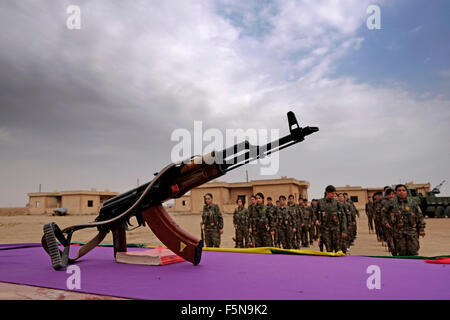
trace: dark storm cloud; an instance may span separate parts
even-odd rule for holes
[[[134,186],[138,177],[142,183],[170,161],[171,150],[175,143],[169,140],[174,129],[184,128],[192,132],[194,120],[203,120],[203,129],[280,129],[281,136],[288,133],[285,113],[292,108],[304,125],[317,125],[322,130],[297,146],[280,153],[280,169],[276,177],[284,175],[311,181],[311,196],[320,196],[326,184],[344,185],[381,186],[402,179],[438,183],[450,160],[449,149],[442,147],[449,134],[449,102],[444,98],[412,92],[397,84],[374,87],[333,72],[337,61],[365,43],[356,33],[364,18],[366,3],[361,1],[348,2],[338,6],[332,1],[305,2],[281,0],[272,2],[269,10],[256,10],[237,1],[220,2],[172,1],[137,2],[133,1],[3,1],[0,5],[0,128],[0,205],[24,205],[27,192],[35,191],[41,182],[45,190],[105,188],[122,192]],[[68,4],[80,5],[82,17],[80,30],[67,30]],[[226,179],[243,180],[248,169],[251,179],[274,177],[260,176],[259,166],[248,166],[229,175]],[[233,10],[243,11],[238,20],[233,20]]]

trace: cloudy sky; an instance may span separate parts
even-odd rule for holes
[[[251,179],[287,176],[311,182],[310,197],[320,197],[327,184],[376,187],[408,181],[437,183],[446,180],[441,192],[450,196],[450,40],[449,1],[437,0],[431,4],[426,1],[394,0],[376,2],[381,11],[381,29],[368,30],[366,22],[370,15],[366,11],[371,1],[304,1],[282,0],[240,1],[236,0],[198,1],[33,1],[0,1],[0,206],[25,206],[28,192],[44,191],[98,188],[123,192],[151,179],[153,174],[171,161],[171,152],[177,142],[170,140],[174,130],[183,128],[193,132],[195,120],[202,120],[203,129],[279,129],[281,136],[288,133],[286,111],[293,110],[302,124],[320,127],[320,131],[299,144],[280,152],[280,167],[276,175],[262,177],[259,165],[248,165],[220,179],[227,181],[243,181],[247,170]],[[77,5],[81,10],[81,29],[67,29],[68,5]]]

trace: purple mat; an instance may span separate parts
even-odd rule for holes
[[[450,265],[426,264],[423,260],[374,258],[354,256],[344,257],[332,257],[276,254],[234,253],[204,251],[200,265],[194,266],[187,262],[183,262],[165,266],[144,266],[120,264],[113,261],[113,247],[99,247],[81,259],[77,265],[81,271],[81,289],[72,291],[139,299],[184,300],[190,299],[195,300],[239,300],[246,299],[255,300],[348,299],[450,299]],[[62,271],[55,271],[51,268],[50,259],[41,247],[25,247],[8,250],[0,250],[0,281],[5,282],[68,290],[66,284],[68,278],[73,275]],[[367,280],[373,273],[367,274],[367,268],[373,264],[380,268],[380,281],[381,289],[368,289]],[[74,246],[71,257],[79,247]],[[130,251],[143,249],[130,248]]]

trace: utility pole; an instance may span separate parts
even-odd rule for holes
[[[39,184],[39,193],[41,193],[41,184]]]

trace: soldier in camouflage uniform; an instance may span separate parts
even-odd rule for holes
[[[280,237],[279,238],[283,248],[286,249],[292,249],[293,240],[296,229],[296,221],[292,215],[291,212],[286,204],[286,198],[283,194],[279,197],[280,205],[277,210],[277,214],[279,223],[279,233]]]
[[[334,186],[330,185],[325,188],[325,197],[318,201],[318,214],[321,236],[327,252],[340,251],[341,237],[347,237],[347,223],[345,215],[339,202],[335,199],[336,195],[336,190]]]
[[[380,243],[384,237],[381,227],[381,200],[383,196],[382,191],[378,191],[374,193],[373,210],[374,216],[375,231],[376,233],[377,239]]]
[[[368,223],[369,233],[370,233],[374,232],[373,219],[373,197],[368,197],[368,201],[367,201],[365,209],[368,221]]]
[[[250,203],[248,207],[249,225],[248,235],[249,239],[249,247],[254,247],[255,245],[254,241],[254,237],[252,233],[251,232],[251,222],[254,219],[255,215],[256,197],[253,195],[251,195],[250,199]]]
[[[253,236],[254,242],[255,247],[259,247],[270,246],[271,238],[269,220],[267,212],[267,208],[264,204],[264,195],[261,193],[256,193],[256,204],[254,208],[254,214],[250,221],[250,232]]]
[[[212,203],[213,198],[212,194],[208,193],[203,197],[205,204],[203,208],[202,219],[201,225],[204,225],[206,247],[220,247],[221,237],[222,232],[223,234],[223,218],[218,206]]]
[[[288,196],[288,211],[289,211],[293,221],[295,222],[295,231],[293,231],[293,235],[289,233],[289,237],[290,245],[291,249],[300,249],[301,234],[301,230],[303,222],[303,213],[300,209],[297,203],[295,203],[295,199],[293,195],[292,194]]]
[[[351,232],[349,230],[349,238],[350,244],[353,244],[355,239],[356,239],[357,233],[357,216],[359,219],[359,212],[353,202],[349,197],[347,193],[343,193],[343,194],[345,201],[350,208],[350,210],[352,218],[352,224],[351,222],[352,227]]]
[[[279,247],[284,247],[282,248],[286,249],[287,243],[287,226],[286,224],[288,213],[286,205],[286,198],[284,195],[280,195],[279,198],[279,206],[277,206],[277,213],[276,211],[277,219],[277,229],[276,233],[279,234],[277,238]]]
[[[343,194],[339,194],[338,196],[338,200],[346,217],[347,225],[348,236],[346,237],[341,237],[341,249],[345,254],[349,250],[351,241],[350,235],[351,235],[353,227],[353,216],[351,211],[352,211],[351,207],[349,203],[345,201],[345,198]]]
[[[248,248],[248,235],[249,223],[248,210],[244,206],[242,199],[238,199],[237,202],[238,206],[235,210],[233,216],[233,222],[235,229],[236,248]]]
[[[318,222],[317,210],[317,206],[318,200],[316,199],[312,199],[311,204],[311,206],[310,206],[312,210],[314,218],[313,229],[314,236],[313,238],[314,240],[318,240],[319,230],[319,226],[315,223]]]
[[[309,244],[313,245],[312,238],[312,220],[313,222],[312,210],[310,210],[310,208],[305,206],[305,201],[308,201],[299,196],[299,208],[302,213],[303,219],[303,223],[304,224],[300,225],[301,229],[301,237],[302,246],[305,247],[309,247]]]
[[[380,236],[380,240],[383,246],[386,246],[387,241],[387,237],[385,233],[385,228],[383,224],[383,219],[382,215],[381,210],[384,205],[384,203],[389,200],[387,199],[386,198],[386,191],[391,188],[388,186],[383,187],[383,192],[381,198],[380,198],[376,201],[374,206],[375,210],[375,217],[378,221],[378,227]]]
[[[267,214],[269,219],[270,233],[270,246],[277,246],[278,241],[277,239],[278,235],[276,231],[277,231],[277,227],[278,223],[277,218],[277,209],[275,205],[273,205],[273,201],[271,197],[267,197]]]
[[[396,248],[396,253],[400,256],[410,256],[417,255],[420,247],[419,242],[419,236],[425,236],[425,224],[424,217],[417,202],[407,197],[407,186],[400,184],[395,187],[396,197],[384,203],[382,210],[384,219],[384,224],[387,228],[391,228],[395,240]]]
[[[395,197],[395,192],[391,188],[387,188],[385,192],[385,196],[381,201],[381,218],[382,222],[383,234],[387,243],[389,251],[395,256],[396,254],[397,256],[396,249],[396,248],[394,236],[392,232],[392,228],[388,228],[386,225],[386,221],[390,220],[385,211],[383,211],[383,207],[387,206],[388,202],[394,199]]]

